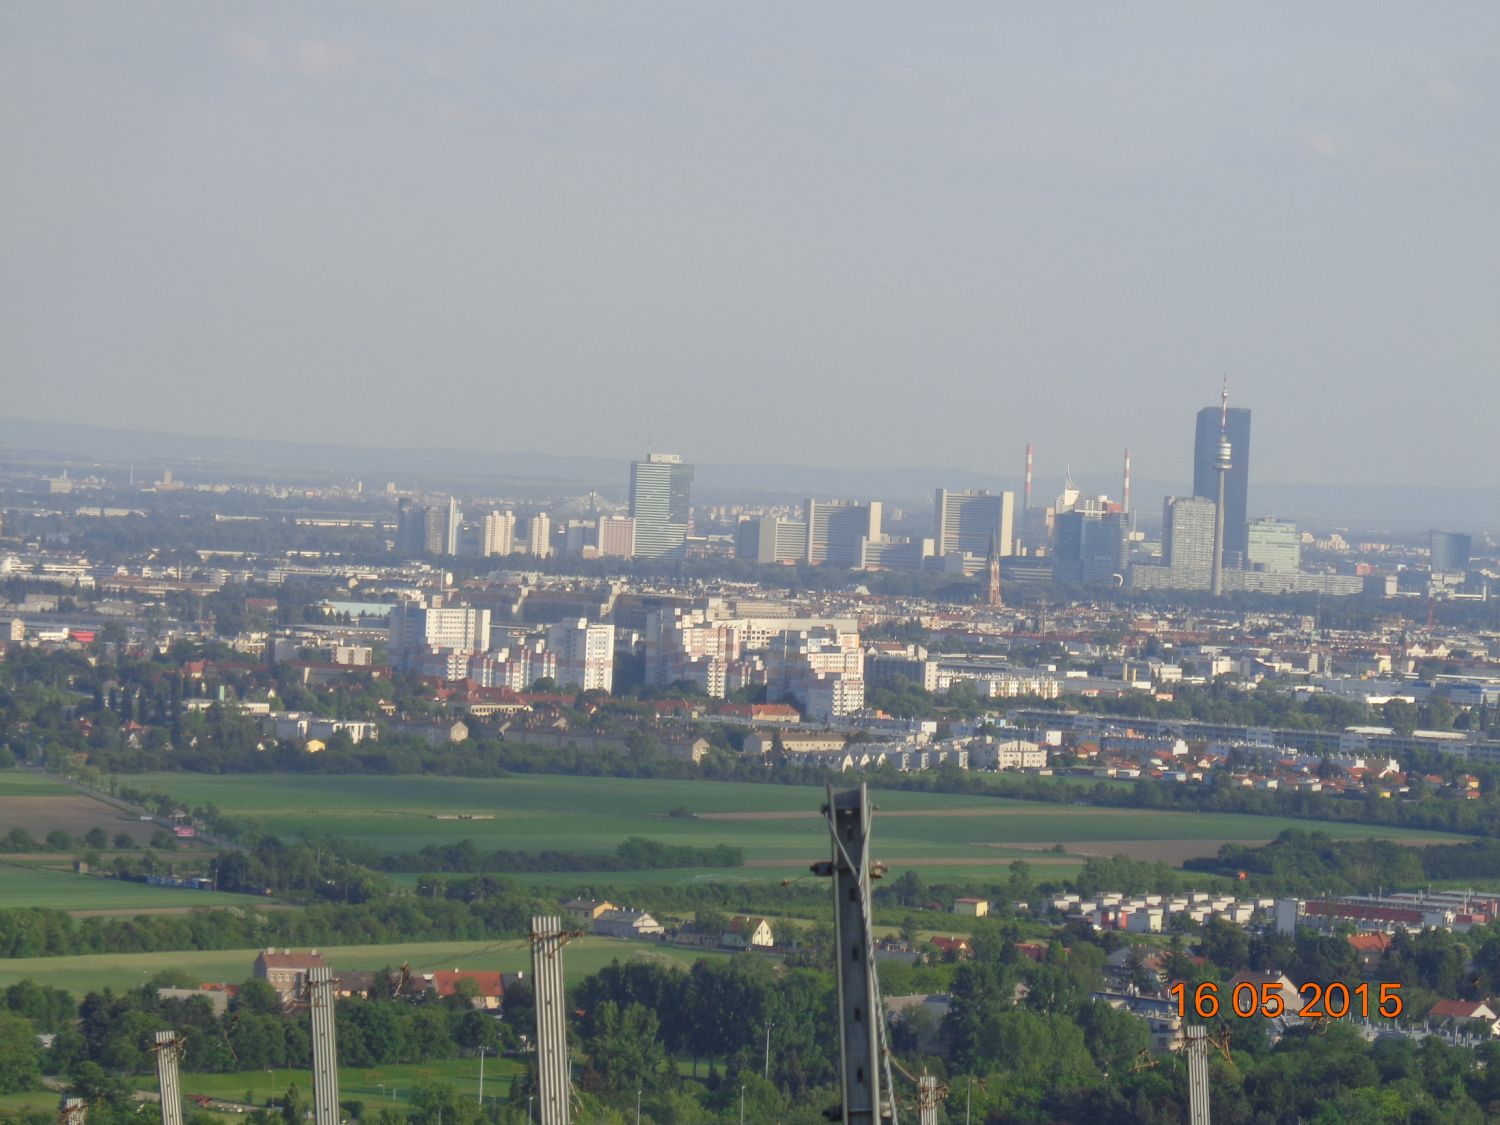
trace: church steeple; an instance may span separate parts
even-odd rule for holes
[[[999,554],[998,533],[992,534],[988,560],[988,578],[987,605],[992,608],[1002,608]]]

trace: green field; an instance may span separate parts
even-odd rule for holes
[[[159,912],[164,910],[245,906],[265,907],[268,901],[263,897],[153,886],[96,876],[78,875],[55,866],[24,862],[12,857],[0,858],[0,904],[52,908],[76,913],[98,911],[126,911]]]
[[[239,983],[249,978],[258,949],[88,955],[0,960],[0,989],[26,978],[80,995],[108,987],[121,991],[134,987],[165,969],[183,969],[202,982]],[[524,938],[489,943],[474,941],[321,947],[334,969],[374,970],[407,963],[413,972],[460,968],[511,972],[530,970],[529,944]],[[567,945],[564,970],[570,982],[595,972],[615,960],[627,961],[640,958],[690,965],[704,956],[717,957],[729,954],[635,941],[586,936]]]
[[[339,1100],[366,1101],[368,1114],[373,1112],[378,1104],[396,1104],[404,1108],[412,1091],[422,1083],[435,1081],[451,1084],[464,1098],[478,1097],[479,1059],[474,1058],[436,1060],[413,1064],[390,1064],[372,1068],[341,1067],[339,1071]],[[181,1086],[186,1098],[198,1095],[240,1103],[251,1093],[257,1106],[263,1106],[273,1086],[279,1098],[293,1082],[305,1096],[311,1097],[312,1079],[310,1070],[278,1068],[274,1071],[264,1070],[233,1073],[181,1073]],[[494,1097],[503,1102],[508,1095],[512,1077],[523,1070],[523,1064],[515,1059],[490,1057],[484,1061],[484,1093],[486,1104]],[[154,1075],[138,1079],[137,1088],[154,1092],[157,1087]]]
[[[625,837],[638,836],[684,845],[728,844],[743,849],[749,865],[723,874],[743,878],[782,878],[805,872],[807,863],[827,856],[827,830],[818,812],[825,793],[814,787],[709,782],[542,776],[489,779],[159,774],[143,777],[139,784],[173,794],[191,805],[212,802],[225,812],[256,818],[267,830],[288,837],[317,832],[351,838],[388,855],[471,838],[478,847],[524,850],[610,851]],[[1177,862],[1188,854],[1212,854],[1223,841],[1264,841],[1290,827],[1318,827],[1336,837],[1374,836],[1431,842],[1462,839],[1440,833],[1273,817],[1053,805],[986,797],[871,790],[876,807],[873,853],[892,866],[973,871],[1001,867],[1019,857],[1047,866],[1050,859],[1040,849],[1061,843],[1067,851],[1084,854],[1116,851]],[[680,880],[704,873],[671,872],[609,873],[609,881]],[[437,820],[439,814],[493,815],[489,820]],[[1078,855],[1049,857],[1077,868]],[[601,880],[598,874],[577,879],[583,885]],[[695,816],[670,815],[674,810],[690,810]]]
[[[43,775],[20,769],[0,770],[0,797],[13,796],[66,796],[76,792],[70,787]]]

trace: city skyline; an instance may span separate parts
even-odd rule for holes
[[[571,450],[625,458],[654,437],[698,460],[927,465],[996,472],[1027,441],[1080,471],[1110,466],[1128,443],[1141,478],[1170,475],[1154,462],[1223,371],[1257,411],[1257,462],[1285,481],[1445,484],[1500,476],[1485,422],[1497,406],[1494,223],[1496,69],[1473,48],[1500,33],[1493,6],[1445,4],[1447,15],[1334,7],[1305,12],[1291,41],[1280,21],[1249,12],[994,11],[951,17],[860,11],[855,41],[838,10],[754,15],[665,7],[454,11],[443,21],[401,2],[379,9],[18,7],[8,11],[0,51],[0,98],[29,109],[0,121],[0,138],[21,170],[0,193],[0,354],[14,414],[217,435],[431,446],[454,440],[443,413],[389,409],[431,386],[469,413],[511,420],[509,441],[566,433]],[[729,425],[693,444],[707,396],[730,417],[787,404],[770,434]],[[930,385],[964,406],[916,416],[908,405]]]

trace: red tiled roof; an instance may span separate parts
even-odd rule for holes
[[[1476,1018],[1476,1013],[1486,1006],[1482,1003],[1460,1000],[1440,1000],[1429,1010],[1429,1016],[1440,1018],[1469,1019]]]
[[[503,974],[497,971],[437,971],[432,974],[432,989],[441,997],[455,995],[459,982],[466,980],[473,981],[478,991],[478,995],[486,997],[503,997]]]

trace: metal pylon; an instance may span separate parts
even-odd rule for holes
[[[536,916],[532,918],[530,936],[538,1060],[537,1064],[541,1125],[569,1125],[571,1106],[570,1064],[566,1036],[565,994],[562,961],[562,946],[570,935],[564,932],[559,916]]]
[[[924,1074],[917,1079],[917,1095],[918,1125],[937,1125],[937,1109],[940,1099],[937,1077]]]
[[[1185,1025],[1184,1030],[1186,1041],[1190,1119],[1190,1125],[1210,1125],[1210,1109],[1207,1058],[1208,1039],[1206,1026],[1201,1025]]]
[[[183,1116],[178,1063],[186,1043],[173,1030],[155,1031],[153,1048],[158,1076],[162,1125],[183,1125]]]
[[[895,1125],[895,1112],[889,1080],[882,1086],[881,1077],[885,1061],[882,1051],[882,1023],[870,925],[869,879],[884,870],[869,862],[869,808],[866,787],[836,792],[829,786],[823,811],[829,824],[832,843],[832,862],[815,864],[813,872],[833,877],[835,946],[839,1003],[843,1098],[841,1110],[843,1125]]]
[[[340,1115],[333,982],[330,968],[324,965],[309,968],[308,981],[313,1059],[314,1125],[340,1125]]]

